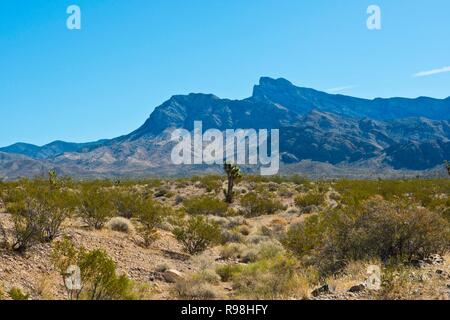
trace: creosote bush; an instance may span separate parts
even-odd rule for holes
[[[221,231],[219,226],[215,222],[210,222],[202,216],[194,216],[189,219],[185,225],[175,228],[173,232],[177,240],[183,245],[185,250],[191,255],[198,254],[206,250],[209,246],[220,243],[221,239]]]
[[[96,186],[86,185],[82,189],[79,195],[79,202],[78,211],[80,216],[85,223],[90,227],[96,229],[102,229],[105,224],[109,219],[115,215],[115,209],[113,200],[111,197],[111,192],[103,189]]]
[[[116,270],[116,265],[112,259],[102,250],[96,250],[88,251],[82,247],[77,249],[68,238],[64,238],[63,240],[55,243],[51,257],[53,264],[60,274],[64,282],[69,299],[77,300],[81,299],[94,300],[125,300],[134,299],[132,282],[124,275],[117,275]],[[74,290],[66,285],[66,279],[68,270],[70,266],[77,266],[80,271],[81,288]]]
[[[294,201],[297,207],[304,209],[314,206],[318,207],[322,205],[324,201],[324,194],[316,191],[312,191],[314,192],[309,192],[305,194],[299,195],[295,197]]]
[[[135,204],[136,212],[136,216],[139,222],[137,229],[138,233],[141,235],[144,241],[144,245],[147,247],[151,245],[158,237],[157,226],[162,223],[165,217],[169,215],[169,209],[151,199],[137,198]]]
[[[228,205],[218,199],[212,197],[206,196],[202,196],[198,197],[187,199],[183,202],[184,207],[187,213],[191,215],[207,215],[226,216],[228,209]]]
[[[422,259],[431,254],[438,253],[442,254],[450,248],[450,231],[448,222],[438,214],[412,204],[387,202],[378,196],[363,203],[361,207],[355,208],[340,209],[310,217],[303,222],[290,228],[284,240],[284,245],[298,256],[316,265],[322,272],[327,273],[339,271],[350,261],[367,260],[374,258],[378,258],[385,262],[400,261],[408,262],[417,259]]]
[[[262,193],[250,192],[241,197],[240,203],[242,207],[242,212],[244,216],[249,218],[264,215],[269,215],[274,214],[284,208],[280,201],[274,198],[271,194],[267,193]]]
[[[75,202],[73,193],[55,187],[42,182],[42,185],[37,184],[28,184],[21,188],[14,190],[7,207],[8,212],[12,215],[13,226],[12,235],[13,242],[10,246],[13,250],[22,252],[39,242],[49,242],[59,236],[63,222],[70,216],[75,206]],[[1,235],[4,241],[4,245],[8,246],[6,231],[4,228],[0,228]]]

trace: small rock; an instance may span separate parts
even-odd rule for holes
[[[426,262],[422,260],[412,260],[411,263],[414,267],[420,268],[424,268],[426,266]]]
[[[183,279],[183,277],[182,273],[176,270],[172,269],[168,270],[163,273],[163,276],[166,282],[170,283],[174,283],[178,281],[179,280]]]
[[[443,257],[438,254],[434,254],[432,255],[431,255],[427,258],[424,261],[429,264],[434,265],[440,265],[444,263],[444,261]]]
[[[330,288],[328,284],[323,285],[315,289],[311,292],[311,295],[314,297],[318,297],[318,296],[331,293],[331,292]]]
[[[366,285],[364,284],[361,284],[353,286],[348,290],[348,292],[353,293],[358,293],[364,291],[366,289]]]

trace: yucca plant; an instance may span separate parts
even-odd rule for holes
[[[224,190],[225,200],[228,203],[232,203],[234,194],[233,190],[234,186],[242,176],[240,170],[239,166],[225,162],[224,165],[224,170],[227,176],[227,183],[228,181],[227,189]]]

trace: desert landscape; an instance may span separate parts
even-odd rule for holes
[[[344,180],[312,181],[300,176],[277,176],[268,178],[240,174],[238,166],[224,166],[224,174],[172,179],[78,181],[49,172],[47,177],[0,183],[0,294],[1,299],[23,299],[153,300],[276,299],[291,300],[314,299],[330,300],[429,299],[450,299],[450,179],[368,180]],[[78,266],[82,285],[75,289],[67,283],[68,268]],[[369,274],[371,268],[379,272],[379,276]],[[227,187],[230,180],[234,187],[231,191]]]

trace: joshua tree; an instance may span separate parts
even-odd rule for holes
[[[242,177],[239,166],[225,162],[224,165],[224,170],[227,175],[227,177],[228,185],[226,190],[224,190],[225,197],[225,201],[228,203],[232,203],[233,201],[233,194],[234,196],[233,190],[234,186],[238,179]]]
[[[48,178],[49,182],[52,187],[56,186],[57,182],[58,182],[58,178],[57,174],[55,170],[49,170],[48,173]]]
[[[445,161],[445,165],[449,175],[450,175],[450,162],[449,161]]]

